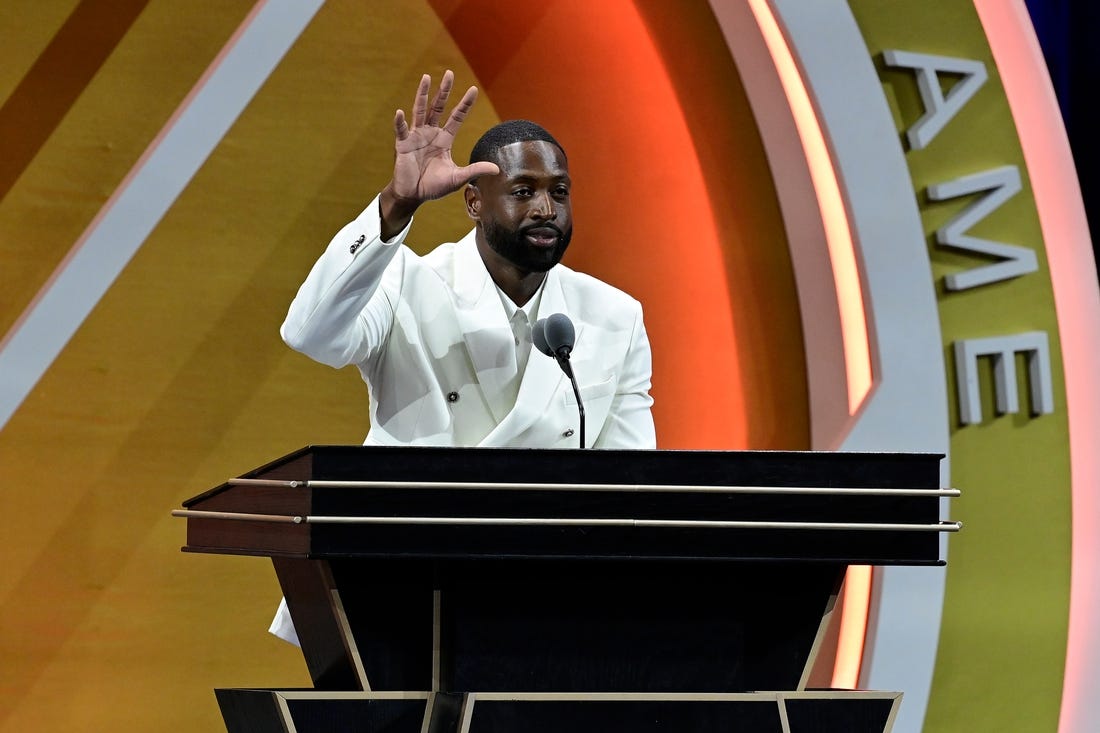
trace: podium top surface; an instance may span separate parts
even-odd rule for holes
[[[491,558],[511,557],[787,560],[869,564],[941,564],[939,534],[959,527],[940,520],[941,508],[956,491],[940,488],[940,455],[915,453],[567,450],[335,446],[307,446],[185,501],[189,551],[316,557],[372,556]]]
[[[787,451],[550,450],[542,449],[337,446],[307,446],[246,473],[241,478],[350,481],[359,480],[484,482],[523,482],[661,485],[690,483],[721,485],[822,486],[939,489],[942,454],[923,453]],[[199,499],[204,494],[184,502],[185,506]],[[225,490],[226,483],[210,491]]]

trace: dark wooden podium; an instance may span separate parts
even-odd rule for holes
[[[327,446],[304,448],[184,502],[188,551],[271,556],[292,615],[315,690],[217,690],[229,733],[272,731],[498,732],[587,731],[773,731],[780,733],[888,731],[902,695],[897,692],[806,690],[810,670],[847,565],[940,565],[939,533],[960,527],[940,520],[941,500],[959,492],[940,488],[939,455],[798,452],[561,451]]]

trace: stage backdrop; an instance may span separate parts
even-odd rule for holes
[[[0,18],[0,359],[0,552],[0,733],[55,730],[186,731],[220,729],[213,686],[308,686],[300,652],[265,633],[279,594],[270,564],[257,559],[182,555],[184,524],[169,514],[183,499],[302,445],[361,442],[368,427],[366,393],[355,370],[331,371],[284,347],[277,330],[296,288],[332,234],[361,210],[390,177],[393,110],[408,106],[420,74],[455,70],[458,85],[477,84],[483,93],[456,144],[461,159],[482,131],[500,119],[531,118],[547,126],[569,151],[577,230],[566,263],[625,289],[642,301],[654,353],[654,407],[660,448],[897,450],[944,453],[943,483],[963,490],[949,511],[966,528],[948,542],[948,568],[852,570],[818,682],[906,692],[896,731],[1087,730],[1100,711],[1097,469],[1093,455],[1100,401],[1089,377],[1100,367],[1100,308],[1088,235],[1061,122],[1022,0],[813,0],[557,0],[532,4],[485,0],[47,0],[11,0]],[[468,230],[460,198],[425,205],[409,240],[421,253]]]

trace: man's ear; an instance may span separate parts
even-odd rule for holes
[[[478,221],[481,207],[481,197],[480,192],[474,184],[470,182],[464,190],[464,197],[468,216],[473,220]]]

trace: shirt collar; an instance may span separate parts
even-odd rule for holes
[[[538,313],[538,309],[548,276],[544,278],[535,293],[527,302],[524,306],[517,306],[503,291],[494,281],[494,285],[504,308],[507,319],[511,321],[519,310],[523,312],[529,323],[533,323],[536,319]]]

